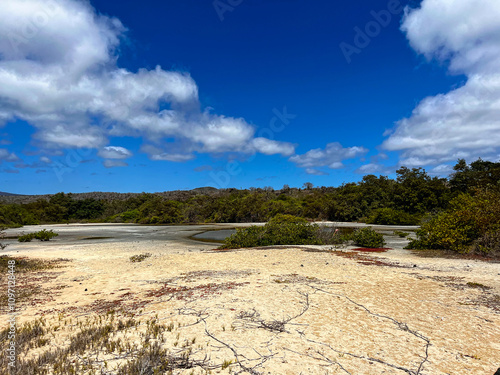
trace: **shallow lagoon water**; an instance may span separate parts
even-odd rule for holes
[[[264,225],[264,223],[236,223],[181,225],[149,225],[127,224],[68,224],[26,226],[21,228],[9,229],[6,232],[8,239],[2,242],[10,244],[17,243],[16,237],[24,233],[32,233],[42,229],[53,230],[60,235],[50,241],[41,244],[48,247],[55,243],[76,244],[89,244],[136,241],[179,241],[185,243],[215,242],[222,243],[224,239],[234,233],[237,228],[248,227],[252,225]],[[392,235],[394,230],[413,231],[419,227],[401,226],[388,226],[372,225],[374,229],[386,235],[387,246],[392,248],[397,247],[402,247],[407,243],[406,239]],[[319,223],[328,227],[355,228],[369,225],[358,223],[329,223]],[[29,244],[25,244],[25,248],[29,249]]]
[[[225,238],[229,237],[230,236],[235,233],[236,233],[236,229],[224,229],[222,230],[214,230],[208,231],[194,235],[192,238],[197,240],[206,241],[210,241],[223,242]]]

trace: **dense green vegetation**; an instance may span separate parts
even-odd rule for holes
[[[414,249],[446,249],[464,253],[471,253],[483,255],[500,255],[500,191],[480,190],[474,195],[462,193],[450,202],[449,208],[434,217],[428,222],[423,224],[417,232],[418,239],[411,241],[408,247]]]
[[[150,224],[200,223],[209,222],[265,222],[279,214],[294,215],[308,220],[359,221],[374,224],[424,224],[418,238],[412,245],[416,247],[449,248],[458,251],[468,251],[473,245],[477,252],[495,242],[497,237],[493,214],[488,217],[492,224],[478,224],[472,229],[455,217],[468,209],[459,209],[459,205],[473,204],[486,194],[497,194],[500,190],[500,163],[480,160],[468,164],[462,159],[455,165],[453,173],[447,178],[432,177],[423,169],[402,167],[397,170],[397,179],[391,179],[384,176],[366,175],[357,183],[346,183],[337,187],[314,187],[308,182],[301,188],[291,188],[286,185],[280,190],[269,188],[251,188],[246,190],[201,188],[196,190],[159,193],[127,194],[107,193],[67,194],[62,193],[22,202],[19,197],[2,197],[0,204],[0,225],[11,226],[51,223],[80,222],[116,222]],[[434,233],[434,226],[449,228],[445,232]],[[449,239],[455,235],[466,236],[460,239]],[[483,202],[481,207],[491,204]]]
[[[371,228],[361,228],[354,231],[351,238],[355,245],[370,248],[379,248],[383,247],[385,243],[384,238],[382,234],[378,233]]]
[[[305,219],[289,215],[278,214],[263,226],[252,226],[248,228],[238,228],[236,233],[225,239],[224,244],[218,249],[228,249],[265,246],[278,245],[317,245],[337,243],[343,241],[341,233],[332,229],[328,230],[320,227],[316,224],[311,224]]]
[[[246,228],[237,229],[236,233],[225,239],[224,244],[219,247],[219,249],[229,249],[281,245],[314,245],[341,244],[352,243],[358,246],[373,248],[378,248],[383,246],[385,242],[382,234],[376,232],[370,227],[357,229],[350,233],[344,233],[341,228],[327,228],[311,223],[304,219],[290,215],[286,215],[278,214],[263,226],[253,226]]]

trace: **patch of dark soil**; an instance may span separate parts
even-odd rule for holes
[[[389,250],[391,250],[391,248],[356,248],[351,250],[351,251],[368,252],[386,252]]]
[[[331,253],[337,256],[344,257],[344,258],[356,260],[358,263],[366,265],[382,266],[400,268],[413,268],[412,266],[406,265],[402,265],[398,263],[385,261],[376,259],[372,257],[367,256],[355,251],[351,252],[350,251],[346,252],[340,251],[331,251]]]

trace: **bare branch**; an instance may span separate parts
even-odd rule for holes
[[[419,375],[423,368],[423,366],[428,360],[429,355],[428,350],[431,345],[430,339],[419,332],[415,330],[410,329],[407,324],[388,316],[375,313],[370,310],[365,306],[344,295],[335,293],[314,286],[308,285],[312,288],[317,291],[343,298],[366,311],[370,315],[389,320],[391,321],[401,330],[409,333],[425,342],[425,354],[416,371],[409,370],[405,368],[390,364],[375,358],[360,356],[345,352],[338,351],[323,343],[317,342],[316,343],[329,347],[331,350],[358,358],[373,361],[399,369],[413,375]],[[307,339],[309,341],[314,342],[314,341]]]

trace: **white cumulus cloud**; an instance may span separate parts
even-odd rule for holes
[[[497,158],[500,148],[500,21],[500,2],[496,0],[423,0],[419,9],[407,9],[402,27],[412,47],[429,59],[434,59],[449,65],[450,73],[465,74],[468,80],[463,86],[444,94],[426,98],[415,108],[411,116],[398,122],[395,128],[383,145],[386,150],[401,152],[401,163],[410,166],[436,165],[463,158],[471,160],[479,157],[488,158]]]
[[[295,147],[293,144],[286,142],[280,142],[260,137],[253,139],[252,144],[256,151],[267,155],[280,154],[284,156],[288,156],[293,155],[295,151]]]
[[[107,147],[102,148],[104,149],[99,150],[98,155],[104,158],[109,159],[125,159],[130,157],[133,155],[132,152],[123,147],[113,146],[109,146]]]
[[[356,158],[361,156],[368,152],[367,148],[357,146],[353,147],[345,148],[338,142],[330,143],[323,149],[313,149],[304,154],[290,157],[289,160],[295,163],[300,167],[307,168],[313,168],[322,166],[326,166],[332,169],[338,169],[343,167],[343,160]]]
[[[173,138],[186,144],[186,154],[191,156],[193,151],[210,153],[232,151],[256,152],[271,152],[271,146],[253,147],[255,128],[243,119],[216,115],[200,108],[197,85],[188,73],[164,70],[158,65],[154,70],[142,69],[132,72],[117,65],[119,46],[127,31],[119,19],[97,13],[88,1],[70,0],[3,0],[0,15],[0,126],[20,118],[38,129],[34,136],[40,147],[50,149],[52,153],[65,148],[100,148],[102,156],[112,152],[110,158],[119,159],[119,151],[102,149],[107,145],[109,137],[134,136],[161,143],[161,138]],[[272,143],[281,155],[289,153],[290,147],[287,143]],[[158,156],[157,160],[184,159],[178,156]]]

